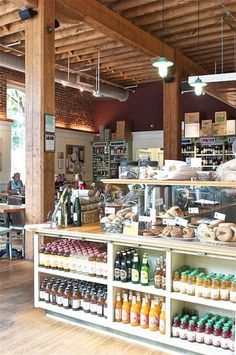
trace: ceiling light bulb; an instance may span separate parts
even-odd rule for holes
[[[168,67],[173,66],[173,62],[169,61],[166,57],[159,57],[158,59],[154,59],[152,62],[152,64],[153,66],[158,68],[159,73],[160,77],[165,78],[168,74]]]
[[[195,81],[194,83],[190,84],[190,86],[194,87],[195,94],[198,96],[202,95],[203,91],[203,87],[207,85],[206,83],[205,83],[198,77]]]

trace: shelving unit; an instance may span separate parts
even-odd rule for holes
[[[206,265],[207,268],[219,270],[222,272],[235,272],[236,252],[234,248],[229,248],[225,247],[219,248],[213,246],[203,245],[204,252],[199,251],[201,243],[172,243],[168,240],[160,240],[147,237],[141,239],[140,237],[129,237],[121,238],[119,235],[98,233],[94,230],[86,233],[82,230],[73,228],[71,232],[68,230],[57,230],[43,229],[35,231],[34,240],[34,258],[35,262],[34,273],[35,274],[34,295],[35,307],[41,308],[45,310],[47,314],[62,320],[74,319],[76,323],[92,327],[96,326],[115,335],[125,337],[130,336],[140,342],[150,341],[154,344],[167,344],[172,347],[186,350],[188,354],[223,355],[232,355],[232,351],[220,349],[203,344],[193,343],[176,338],[171,338],[171,320],[174,314],[182,309],[183,306],[191,304],[195,308],[201,313],[208,311],[225,315],[236,316],[236,305],[228,301],[217,301],[207,300],[193,296],[183,295],[172,291],[172,285],[171,276],[174,269],[186,261],[194,268],[198,262],[201,266]],[[47,269],[38,266],[38,253],[41,240],[44,236],[55,238],[75,238],[97,242],[102,241],[107,243],[108,263],[108,279],[92,278],[87,276],[55,270]],[[94,282],[102,284],[107,284],[108,298],[108,318],[106,319],[79,311],[67,310],[61,307],[56,306],[39,301],[39,293],[40,277],[44,274],[48,274]],[[116,292],[122,289],[127,289],[164,297],[166,301],[166,334],[164,335],[137,327],[133,327],[128,324],[114,322],[114,305]],[[139,284],[125,283],[118,281],[113,281],[113,268],[116,251],[128,247],[139,249],[140,253],[148,251],[151,258],[163,254],[166,258],[166,273],[167,275],[166,290],[155,289],[154,286],[143,286]],[[217,261],[217,268],[215,265]]]

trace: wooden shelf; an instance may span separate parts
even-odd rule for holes
[[[157,289],[152,285],[147,286],[143,286],[140,284],[134,284],[130,282],[123,283],[119,281],[113,281],[112,284],[113,287],[121,288],[130,290],[137,291],[144,293],[150,293],[150,294],[159,296],[166,297],[167,293],[166,291],[161,289]]]
[[[111,184],[132,185],[141,184],[146,185],[167,186],[187,186],[218,187],[229,187],[236,188],[236,182],[218,181],[193,181],[187,180],[189,181],[169,180],[158,180],[136,179],[102,179],[102,182],[106,184]]]

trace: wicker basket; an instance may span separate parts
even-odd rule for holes
[[[83,225],[84,224],[91,223],[99,221],[100,211],[99,209],[95,209],[97,210],[86,211],[82,212],[81,217]]]
[[[104,232],[120,234],[124,233],[123,232],[123,224],[121,223],[109,222],[105,222],[107,223],[101,223],[101,227]]]

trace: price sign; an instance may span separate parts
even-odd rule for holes
[[[136,213],[134,214],[138,213],[138,206],[132,206],[132,213]]]
[[[163,198],[160,198],[156,200],[156,205],[159,206],[163,205],[164,201],[163,202]]]
[[[115,214],[115,208],[113,207],[105,207],[105,214]]]
[[[146,222],[150,223],[152,221],[150,216],[139,216],[139,221],[142,222]]]
[[[165,218],[163,220],[163,225],[176,225],[176,223],[175,219],[171,219]]]
[[[188,212],[191,214],[198,214],[199,212],[199,208],[197,207],[190,207],[189,209],[188,207]]]
[[[188,220],[180,217],[176,217],[175,220],[176,224],[184,227],[187,227],[188,223]]]
[[[123,233],[125,235],[134,236],[138,236],[138,222],[132,222],[124,226]]]
[[[222,213],[216,212],[215,211],[214,217],[215,219],[219,219],[220,220],[225,221],[226,215]]]

